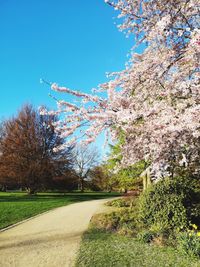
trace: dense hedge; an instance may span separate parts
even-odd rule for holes
[[[194,180],[186,178],[180,178],[179,177],[172,179],[166,178],[158,182],[145,191],[140,198],[139,205],[139,220],[144,226],[148,228],[155,227],[156,225],[168,231],[175,230],[183,229],[187,227],[190,222],[194,221],[198,217],[198,213],[196,209],[197,195],[195,184],[196,184]]]

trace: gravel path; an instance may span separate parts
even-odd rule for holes
[[[90,220],[93,214],[103,211],[105,208],[102,204],[109,200],[93,200],[95,201],[90,201],[73,204],[55,209],[16,226],[10,229],[0,233],[0,267],[72,267],[79,247],[82,233],[87,229]]]

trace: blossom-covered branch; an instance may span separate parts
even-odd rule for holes
[[[129,165],[147,157],[151,159],[153,169],[157,173],[168,170],[167,166],[171,159],[172,154],[179,159],[186,147],[192,147],[200,135],[200,68],[199,64],[200,56],[200,13],[198,0],[175,1],[171,0],[130,0],[122,0],[110,1],[105,1],[117,10],[122,21],[119,28],[135,37],[136,45],[145,44],[142,54],[132,53],[128,66],[124,71],[112,74],[110,82],[99,85],[99,89],[107,92],[107,98],[103,99],[95,95],[86,94],[53,84],[50,86],[54,91],[65,92],[83,99],[79,106],[62,101],[58,101],[58,112],[67,115],[58,126],[59,130],[73,134],[84,122],[90,126],[84,132],[86,144],[94,141],[98,134],[108,129],[112,137],[117,139],[119,132],[124,131],[125,141],[122,147],[123,157],[122,164]],[[66,123],[70,129],[66,130]]]

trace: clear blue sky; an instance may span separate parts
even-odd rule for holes
[[[56,106],[54,101],[47,96],[50,91],[48,87],[39,83],[40,78],[67,86],[73,89],[82,90],[86,92],[100,83],[106,81],[105,72],[116,71],[123,69],[127,58],[126,56],[131,47],[132,41],[126,38],[123,33],[119,32],[114,22],[118,22],[116,12],[102,0],[34,0],[30,1],[24,0],[0,0],[0,83],[1,89],[0,118],[6,118],[16,113],[20,108],[23,103],[29,102],[36,106],[44,104],[51,108]]]

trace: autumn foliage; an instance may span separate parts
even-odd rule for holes
[[[62,144],[65,141],[56,133],[54,124],[57,120],[56,115],[51,115],[41,116],[31,105],[26,105],[21,110],[16,117],[4,122],[2,126],[2,135],[0,141],[0,149],[1,153],[0,158],[0,184],[4,187],[28,189],[31,194],[36,192],[39,190],[60,186],[60,184],[67,185],[66,178],[69,185],[69,178],[73,175],[70,167],[69,150],[66,149],[58,152],[54,152],[54,147]]]

